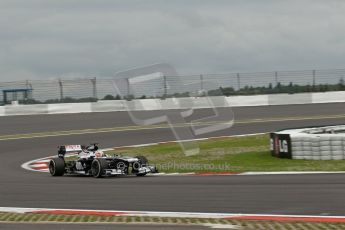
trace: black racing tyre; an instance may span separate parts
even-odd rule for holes
[[[98,178],[105,176],[105,169],[109,168],[108,167],[108,162],[105,160],[107,159],[97,158],[93,160],[91,166],[91,172],[93,177]]]
[[[49,171],[52,176],[63,176],[65,172],[65,162],[63,158],[53,158],[49,163]]]
[[[136,156],[136,158],[138,158],[140,167],[146,167],[148,165],[148,161],[146,157],[144,156]],[[135,175],[140,176],[144,176],[148,173],[138,173]]]
[[[138,158],[140,166],[142,167],[146,167],[148,165],[148,161],[146,157],[144,156],[136,156],[136,158]]]

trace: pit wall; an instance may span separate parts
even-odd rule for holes
[[[221,96],[190,98],[170,98],[162,100],[160,99],[140,99],[129,101],[124,100],[100,101],[92,103],[72,103],[50,104],[28,105],[12,105],[0,106],[0,116],[24,115],[45,114],[79,113],[101,112],[124,111],[153,110],[180,109],[196,109],[201,108],[224,107],[260,106],[277,105],[302,104],[324,103],[341,102],[345,102],[345,91],[340,91],[336,92],[314,93],[288,94],[259,95],[249,96],[233,96],[227,97]]]

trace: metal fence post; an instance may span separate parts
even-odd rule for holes
[[[30,84],[29,80],[26,80],[26,89],[31,90],[27,92],[26,98],[28,99],[31,98],[29,99],[33,98],[33,91],[32,93],[33,88],[31,82]]]
[[[60,79],[59,80],[60,97],[60,101],[62,101],[64,97],[63,88],[62,80]]]
[[[200,90],[202,93],[204,89],[204,85],[202,84],[204,84],[203,80],[203,76],[204,75],[200,74]]]
[[[92,78],[94,79],[90,79],[92,84],[93,94],[93,98],[96,98],[97,100],[97,92],[96,81],[96,77]]]
[[[167,84],[167,80],[166,76],[163,76],[163,81],[164,93],[163,97],[166,98],[167,96],[167,91],[168,89]]]
[[[279,72],[275,71],[275,84],[277,87],[278,83],[278,73]]]
[[[313,87],[315,87],[316,83],[316,70],[314,70],[312,71],[313,81]]]
[[[130,98],[130,83],[129,78],[126,78],[127,88],[127,99]]]
[[[240,74],[238,72],[237,74],[237,82],[238,90],[242,89],[241,88],[240,78]]]

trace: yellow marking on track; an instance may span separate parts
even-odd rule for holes
[[[165,129],[174,127],[177,128],[192,126],[198,126],[217,125],[222,124],[226,125],[228,124],[232,124],[231,120],[227,121],[200,122],[185,123],[175,124],[167,124],[149,125],[145,126],[141,125],[134,126],[118,127],[91,129],[74,130],[60,131],[46,132],[28,133],[20,134],[4,135],[0,136],[0,141],[37,138],[54,137],[60,136],[79,135],[89,134],[104,133],[116,132],[131,131],[143,130],[158,129]],[[291,117],[265,118],[263,119],[235,120],[234,124],[247,124],[264,123],[275,122],[294,121],[311,120],[332,119],[336,119],[345,118],[345,114],[338,114],[340,115],[318,116],[313,116],[305,117],[301,116]]]

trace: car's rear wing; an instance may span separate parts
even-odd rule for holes
[[[70,153],[71,154],[75,153],[76,154],[82,151],[82,149],[83,149],[81,145],[66,145],[64,146],[59,146],[58,149],[59,149],[58,152],[58,156],[60,157],[64,157],[66,153]]]

